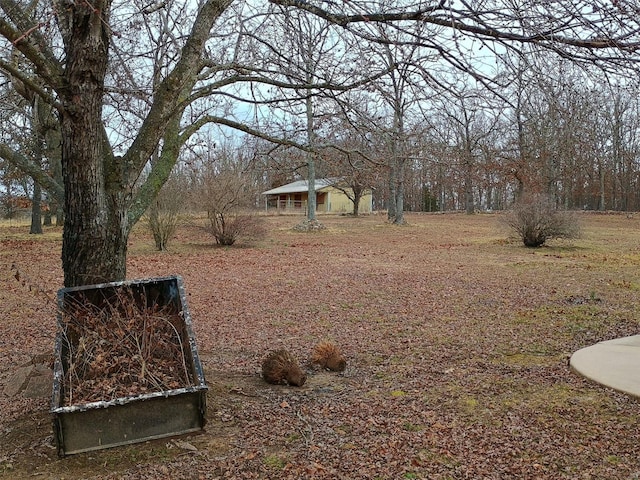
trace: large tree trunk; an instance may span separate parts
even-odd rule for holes
[[[110,1],[68,5],[66,11],[57,13],[66,47],[66,65],[64,77],[67,87],[62,99],[64,108],[61,118],[62,142],[62,170],[65,189],[65,215],[62,254],[65,287],[124,280],[126,273],[126,250],[129,231],[126,212],[122,198],[121,180],[115,171],[104,171],[109,167],[117,171],[103,131],[102,112],[105,74],[108,62]]]
[[[64,115],[63,120],[63,175],[65,187],[65,210],[62,255],[65,286],[99,283],[126,279],[126,253],[129,230],[126,207],[117,188],[108,189],[106,183],[111,180],[118,184],[114,172],[105,172],[104,152],[96,138],[101,138],[101,134],[90,127],[102,124],[78,112],[78,115]]]
[[[315,153],[309,151],[307,154],[308,180],[308,197],[307,220],[312,221],[316,221],[316,211],[317,207],[315,183],[316,178],[315,163]],[[306,100],[307,133],[307,140],[310,147],[314,147],[315,145],[314,117],[313,102],[312,97],[309,95]]]
[[[469,158],[465,163],[464,185],[465,197],[465,213],[470,215],[475,213],[475,207],[473,191],[473,163]],[[467,155],[471,155],[468,151]]]
[[[602,165],[601,160],[598,160],[598,165],[599,187],[599,193],[598,210],[603,211],[606,209],[606,203],[605,178],[604,169]]]
[[[397,206],[396,202],[397,198],[397,168],[396,159],[390,158],[389,172],[388,187],[389,195],[388,193],[387,216],[388,221],[392,222],[396,219]]]
[[[403,225],[406,223],[404,216],[404,196],[405,184],[404,180],[405,168],[405,164],[404,159],[400,159],[400,164],[398,170],[398,181],[396,191],[396,197],[395,201],[396,207],[395,217],[393,222],[394,224]]]
[[[41,207],[42,197],[42,190],[40,186],[37,182],[34,182],[34,189],[32,199],[30,234],[43,234],[42,223],[42,211]]]
[[[315,221],[317,217],[316,216],[317,203],[316,199],[315,176],[315,161],[313,153],[308,153],[308,192],[307,219],[310,221]]]
[[[406,224],[404,217],[404,194],[405,184],[404,180],[405,170],[404,158],[398,158],[393,161],[390,171],[389,186],[389,197],[388,212],[387,216],[389,221],[395,224],[402,225]]]
[[[405,143],[406,139],[404,133],[404,113],[401,98],[396,98],[394,102],[394,111],[393,130],[391,150],[391,163],[389,185],[389,197],[388,220],[396,224],[402,225],[405,224],[404,213],[404,194],[405,184],[404,180],[405,170]]]
[[[353,212],[352,212],[354,217],[358,217],[359,215],[359,204],[361,199],[363,195],[363,190],[365,189],[362,189],[357,186],[352,186],[353,192]]]
[[[43,222],[43,226],[51,226],[53,225],[52,220],[52,212],[50,207],[44,211]]]
[[[41,164],[43,155],[44,135],[44,130],[40,115],[41,108],[39,97],[34,95],[32,102],[32,119],[31,119],[33,148],[32,153],[34,163]],[[42,223],[42,188],[37,178],[33,178],[33,193],[31,205],[31,217],[30,234],[43,234]]]
[[[129,229],[126,223],[126,210],[105,197],[104,193],[98,184],[88,182],[81,187],[77,187],[88,177],[95,179],[90,173],[96,170],[74,168],[71,166],[66,168],[65,185],[76,184],[75,190],[67,188],[66,200],[67,210],[64,222],[62,257],[65,287],[121,280],[126,278],[126,257]]]

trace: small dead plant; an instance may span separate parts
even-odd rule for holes
[[[97,305],[84,296],[68,297],[62,315],[62,326],[67,353],[63,361],[65,365],[64,378],[64,404],[69,405],[117,398],[185,387],[193,385],[193,379],[185,357],[185,346],[179,326],[180,316],[169,307],[147,306],[129,290],[120,290],[112,297]]]
[[[173,174],[165,184],[157,196],[151,204],[145,215],[147,226],[153,236],[157,251],[166,251],[169,242],[174,236],[179,223],[180,217],[184,210],[184,193],[188,188],[183,178],[177,174]]]

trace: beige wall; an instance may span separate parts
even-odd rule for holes
[[[343,192],[333,187],[329,187],[322,190],[322,192],[327,192],[331,213],[343,213],[348,214],[353,212],[353,204]],[[371,213],[371,193],[370,191],[360,199],[359,208],[359,214],[366,214]]]

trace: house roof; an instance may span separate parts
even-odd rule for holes
[[[285,185],[262,192],[263,195],[268,195],[283,194],[294,193],[307,192],[309,188],[307,180],[300,180]],[[335,179],[330,179],[324,178],[322,179],[316,179],[314,183],[315,190],[317,191],[337,183]]]

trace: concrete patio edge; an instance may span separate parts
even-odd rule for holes
[[[602,342],[596,344],[577,351],[570,357],[570,366],[572,370],[588,379],[604,386],[640,398],[640,335],[636,335]]]

